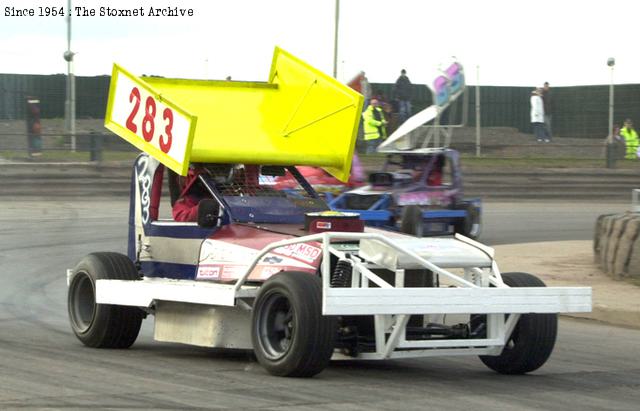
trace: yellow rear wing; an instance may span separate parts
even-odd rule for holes
[[[205,81],[151,77],[139,78],[114,65],[105,123],[106,127],[182,175],[186,174],[190,162],[264,164],[273,165],[306,165],[322,167],[341,180],[346,181],[349,177],[363,100],[360,94],[276,46],[268,82]]]

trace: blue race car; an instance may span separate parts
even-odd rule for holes
[[[369,185],[348,191],[330,200],[329,205],[334,210],[359,213],[367,225],[396,229],[406,233],[418,236],[446,234],[453,232],[475,239],[479,237],[481,230],[481,214],[482,204],[479,198],[467,199],[463,198],[462,178],[458,151],[446,148],[388,152],[382,171],[373,173],[369,177]]]

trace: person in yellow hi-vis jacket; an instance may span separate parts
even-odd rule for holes
[[[625,159],[635,159],[638,157],[637,153],[639,142],[638,134],[634,128],[631,119],[625,119],[623,128],[620,130],[620,134],[623,138],[625,142],[626,148],[626,152]]]
[[[387,122],[379,102],[376,98],[372,98],[369,105],[362,115],[363,119],[364,138],[366,146],[366,154],[374,153],[377,147],[386,137],[386,126]]]

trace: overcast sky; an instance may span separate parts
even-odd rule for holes
[[[477,66],[481,85],[537,86],[548,80],[553,86],[609,84],[610,71],[606,64],[608,57],[616,57],[614,83],[640,83],[639,0],[584,0],[580,2],[556,0],[519,1],[497,0],[420,1],[402,0],[340,0],[338,80],[346,81],[363,69],[371,82],[393,82],[404,67],[413,83],[427,83],[440,63],[455,55],[466,68],[468,84],[476,84]],[[136,74],[152,74],[173,77],[222,79],[229,75],[234,79],[265,81],[268,75],[273,47],[277,45],[331,75],[333,66],[335,0],[227,0],[223,1],[167,0],[74,0],[72,6],[85,6],[99,13],[101,6],[122,9],[144,8],[145,17],[73,17],[72,50],[76,52],[75,71],[77,75],[110,74],[112,63],[117,62]],[[35,8],[36,16],[41,5],[66,6],[67,0],[0,0],[0,73],[26,73],[39,74],[66,73],[66,63],[62,57],[66,44],[66,22],[64,17],[5,17],[6,7]],[[194,17],[148,17],[150,6],[192,8]]]

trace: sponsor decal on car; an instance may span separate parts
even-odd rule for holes
[[[221,267],[217,266],[198,266],[197,278],[202,279],[210,279],[214,280],[219,278],[220,276]]]
[[[258,252],[258,250],[220,241],[206,240],[203,244],[201,251],[201,255],[200,262],[209,262],[213,261],[218,262],[240,262],[252,259]]]
[[[245,265],[224,265],[222,268],[222,279],[236,279],[241,277],[245,273],[247,266]]]
[[[430,195],[425,192],[410,192],[398,194],[398,204],[403,206],[408,205],[428,205],[432,204],[433,200],[435,200],[434,195]]]
[[[404,206],[411,205],[430,205],[447,206],[451,204],[454,200],[457,190],[449,190],[445,191],[419,191],[400,193],[396,195],[398,205]]]
[[[201,249],[199,265],[196,279],[201,280],[208,280],[231,281],[242,277],[259,252],[259,250],[222,241],[209,239],[204,242]],[[290,246],[280,247],[265,255],[252,270],[249,278],[256,280],[265,279],[281,271],[295,271],[316,272],[322,252],[320,248],[307,244],[296,244]]]
[[[306,263],[313,264],[320,257],[321,253],[321,249],[306,243],[300,243],[276,248],[276,249],[272,251],[276,254],[282,255],[306,262]]]
[[[262,267],[260,273],[260,277],[261,279],[265,279],[270,277],[278,272],[286,270],[281,267]]]
[[[141,157],[136,165],[137,182],[139,187],[141,210],[141,215],[143,224],[147,224],[149,220],[150,192],[152,178],[149,168],[149,157]]]
[[[263,263],[270,264],[277,264],[282,262],[283,260],[283,258],[269,254],[263,258],[261,262]]]
[[[325,222],[319,221],[317,222],[316,223],[316,227],[317,229],[321,229],[330,230],[332,226],[331,222]]]

